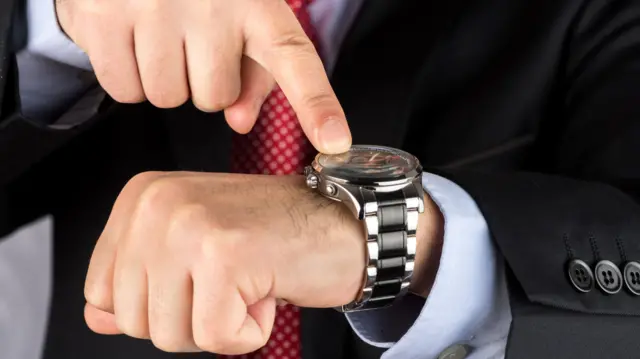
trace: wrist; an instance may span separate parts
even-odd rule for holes
[[[307,188],[303,178],[287,191],[287,195],[294,195],[289,198],[278,199],[276,203],[281,203],[290,208],[289,213],[294,223],[294,231],[300,239],[301,247],[290,242],[282,252],[287,254],[283,257],[279,257],[273,264],[277,267],[275,277],[276,289],[272,294],[276,297],[302,307],[326,308],[337,307],[348,303],[361,294],[366,256],[366,247],[363,239],[366,235],[363,225],[344,204],[327,198]]]
[[[444,218],[437,204],[425,192],[424,199],[425,212],[420,215],[416,235],[416,252],[414,270],[409,288],[410,292],[425,298],[429,295],[439,267],[444,237]],[[343,223],[348,224],[349,230],[344,232],[344,228],[339,228],[345,238],[357,238],[353,246],[353,251],[359,255],[357,262],[363,267],[365,267],[366,248],[362,244],[362,237],[367,235],[361,222],[356,219],[344,206],[340,206],[343,211],[342,215]],[[345,283],[343,293],[354,293],[344,298],[348,301],[362,298],[362,287],[366,278],[361,269],[357,272],[343,272]],[[360,253],[364,253],[361,260]]]
[[[420,296],[426,298],[429,294],[433,285],[439,267],[443,244],[444,232],[444,218],[437,204],[425,192],[424,199],[425,212],[420,215],[416,235],[417,243],[414,269],[409,290],[412,293]],[[354,276],[347,275],[343,278],[352,278],[349,282],[348,289],[345,293],[355,293],[355,295],[348,298],[355,298],[359,299],[362,295],[362,287],[367,276],[360,272],[360,276],[354,277],[359,280],[353,280]],[[353,218],[353,214],[344,212],[344,217],[347,222],[352,222],[354,226],[350,232],[350,236],[356,236],[360,242],[363,235],[366,236],[366,232],[361,234],[363,228],[361,223]],[[353,246],[357,253],[367,253],[364,247]],[[355,229],[359,227],[359,231]]]
[[[426,192],[424,198],[425,211],[420,216],[416,233],[417,243],[414,272],[412,278],[410,286],[410,291],[415,294],[425,298],[429,295],[435,279],[439,266],[443,244],[444,232],[444,218],[439,208]]]

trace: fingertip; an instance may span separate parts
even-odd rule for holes
[[[84,309],[84,315],[85,321],[88,327],[94,332],[98,334],[107,335],[118,335],[123,333],[117,327],[115,319],[115,315],[103,311],[87,303]]]
[[[102,286],[94,277],[92,272],[90,271],[85,284],[84,292],[84,296],[87,303],[92,307],[100,310],[106,312],[113,312],[113,304],[111,295],[111,291],[110,287],[106,286]]]
[[[257,111],[254,110],[249,106],[239,103],[237,103],[225,109],[224,114],[225,114],[225,118],[230,127],[236,132],[243,135],[249,133],[253,127],[257,118]]]
[[[318,143],[317,148],[321,153],[331,154],[335,154],[347,152],[350,148],[352,143],[352,137],[346,120],[336,117],[330,117],[322,123],[320,127],[316,129],[316,138]]]

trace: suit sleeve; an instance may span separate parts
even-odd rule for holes
[[[44,170],[42,163],[53,153],[94,123],[95,119],[91,121],[77,122],[78,119],[90,119],[98,110],[100,92],[93,96],[84,96],[84,100],[79,102],[68,111],[57,117],[55,123],[44,122],[27,115],[24,106],[24,100],[21,96],[21,79],[17,58],[29,53],[20,50],[32,42],[26,34],[29,26],[25,20],[29,18],[28,9],[34,4],[16,0],[0,0],[0,237],[43,213],[42,205],[46,202],[46,196],[53,171]],[[48,15],[55,20],[55,12]],[[32,86],[37,93],[38,84]],[[85,101],[94,101],[90,105]],[[53,11],[52,0],[50,9]],[[31,32],[31,36],[38,35]]]
[[[86,123],[96,115],[105,96],[97,84],[87,55],[65,36],[58,24],[54,0],[0,0],[0,78],[0,188],[15,179],[87,127]]]
[[[465,189],[477,203],[486,220],[495,243],[505,258],[509,273],[509,288],[513,319],[508,357],[523,358],[553,357],[565,347],[573,348],[575,357],[628,357],[631,352],[640,349],[636,338],[625,334],[640,331],[640,272],[633,266],[640,261],[640,3],[636,1],[588,1],[583,9],[568,40],[568,51],[560,87],[564,92],[551,118],[546,119],[540,130],[538,156],[541,160],[534,167],[535,173],[488,173],[451,170],[440,173]],[[573,260],[582,260],[591,270],[570,266]],[[577,276],[576,286],[571,279],[576,272]]]
[[[55,6],[55,0],[28,0],[26,10],[28,17],[28,43],[27,48],[30,53],[36,54],[69,66],[87,71],[93,71],[88,55],[84,52],[72,41],[67,37],[60,27],[57,18]]]

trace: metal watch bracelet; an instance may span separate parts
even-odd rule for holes
[[[422,198],[423,194],[422,189],[415,182],[399,190],[392,192],[383,192],[361,189],[364,200],[364,222],[367,234],[367,264],[363,289],[359,299],[336,309],[342,312],[358,311],[383,308],[392,304],[397,298],[401,297],[407,293],[413,273],[416,250],[416,232],[420,213],[424,211]]]

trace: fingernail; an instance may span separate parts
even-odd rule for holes
[[[348,151],[351,144],[350,134],[347,128],[343,122],[334,118],[329,118],[321,127],[318,135],[318,139],[325,152],[332,153],[340,153]]]

